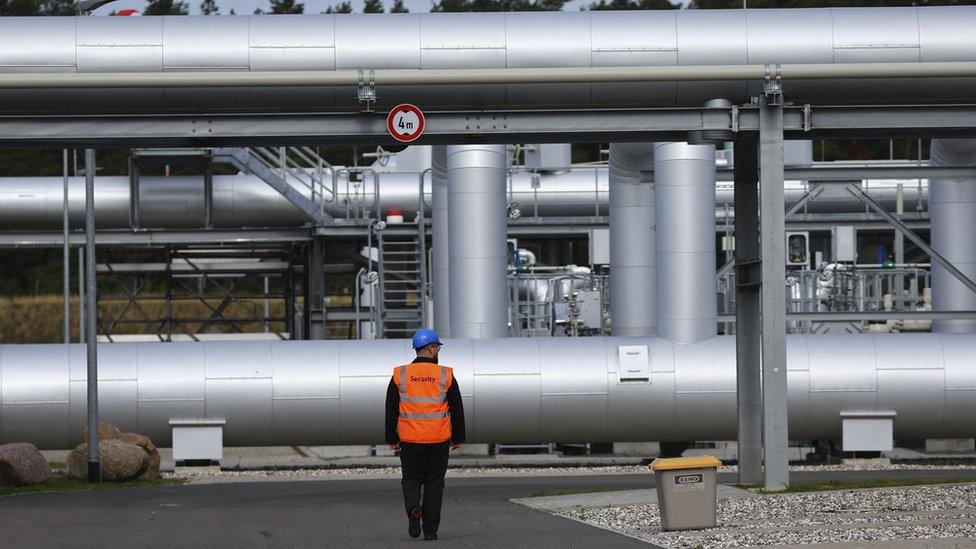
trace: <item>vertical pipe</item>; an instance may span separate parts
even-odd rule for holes
[[[610,232],[610,304],[612,332],[615,336],[649,336],[657,334],[656,278],[655,203],[653,145],[636,143],[611,143],[610,148],[609,168]]]
[[[449,224],[447,173],[447,147],[442,145],[432,146],[431,157],[432,200],[432,264],[434,329],[443,337],[451,337],[450,310]]]
[[[933,249],[945,258],[970,279],[976,277],[976,221],[976,182],[965,179],[932,179],[930,186],[931,241]],[[933,311],[976,310],[976,295],[944,268],[933,261],[931,277]],[[976,139],[932,139],[929,159],[933,165],[967,165],[976,159]],[[967,333],[976,331],[976,319],[938,319],[933,321],[933,332]]]
[[[654,152],[657,234],[657,293],[659,333],[662,337],[678,343],[689,344],[715,337],[717,330],[715,218],[715,150],[713,145],[694,145],[679,142],[654,144]]]
[[[98,393],[97,342],[97,305],[94,200],[95,156],[95,149],[85,149],[85,220],[87,307],[87,392],[88,436],[88,482],[93,483],[101,483],[101,468],[99,448]]]
[[[505,145],[464,145],[447,147],[447,163],[449,222],[450,316],[451,336],[455,338],[499,338],[507,336],[508,326],[507,248],[506,177],[507,152]]]
[[[760,103],[759,197],[760,209],[760,256],[761,288],[760,294],[763,415],[763,485],[768,490],[783,490],[789,483],[788,462],[787,365],[786,360],[785,232],[783,140],[783,102],[772,102],[768,96],[760,96]]]
[[[905,262],[904,253],[904,236],[899,230],[894,230],[894,259],[895,265],[898,270],[902,269]],[[893,287],[893,292],[896,303],[895,309],[900,309],[904,306],[900,301],[904,293],[904,275],[899,274],[894,276]],[[903,219],[904,211],[904,184],[898,183],[896,187],[896,215],[899,220]]]
[[[85,298],[85,247],[82,246],[78,248],[78,301],[79,305],[78,318],[78,337],[80,343],[86,343],[85,317],[86,313]]]
[[[69,158],[67,149],[63,149],[63,176],[64,180],[63,197],[63,328],[62,326],[64,343],[70,343],[71,338],[70,301],[70,255],[69,230]]]

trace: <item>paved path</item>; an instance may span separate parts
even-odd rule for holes
[[[408,538],[399,484],[396,480],[349,480],[336,482],[307,481],[163,487],[39,494],[0,498],[0,547],[366,547],[406,547],[429,543]],[[544,491],[593,488],[635,489],[647,487],[648,478],[625,476],[551,478],[490,478],[449,480],[438,547],[496,547],[509,548],[538,546],[622,548],[652,546],[617,534],[514,504],[508,498],[529,496]]]

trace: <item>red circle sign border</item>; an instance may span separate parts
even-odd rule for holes
[[[419,138],[423,133],[425,129],[425,117],[420,108],[412,104],[404,103],[396,106],[390,110],[387,119],[387,129],[389,134],[397,141],[407,143],[412,142]],[[419,122],[419,127],[414,134],[407,136],[401,136],[394,130],[393,123],[394,115],[401,111],[410,111],[417,115]]]

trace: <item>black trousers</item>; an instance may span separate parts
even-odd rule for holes
[[[439,527],[446,471],[448,463],[451,442],[432,444],[421,444],[401,442],[399,455],[402,467],[402,487],[405,506],[407,513],[416,506],[423,510],[423,533],[428,534],[436,534]]]

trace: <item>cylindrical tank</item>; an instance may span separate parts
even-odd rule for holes
[[[653,180],[653,145],[649,143],[611,143],[610,148],[610,273],[611,281],[610,310],[613,334],[617,336],[651,336],[657,333],[655,217],[655,192]]]
[[[735,337],[720,336],[689,346],[657,338],[564,338],[448,339],[440,359],[454,368],[465,403],[468,441],[557,442],[675,440],[734,440],[736,432]],[[226,446],[381,443],[384,437],[384,399],[393,367],[414,358],[409,340],[351,340],[112,344],[99,346],[100,416],[127,431],[141,432],[163,447],[170,444],[169,418],[226,418]],[[791,440],[840,438],[841,410],[894,410],[896,438],[951,438],[976,436],[976,369],[976,336],[967,334],[868,334],[862,335],[790,335],[787,339]],[[31,442],[42,448],[71,448],[78,444],[85,421],[85,345],[0,345],[0,442]],[[619,361],[636,347],[648,349],[640,379],[632,363],[623,372]]]
[[[507,220],[505,186],[507,151],[504,145],[453,145],[447,147],[447,158],[450,294],[449,298],[451,331],[452,337],[473,338],[504,337],[508,333],[507,232]]]
[[[716,246],[714,213],[715,149],[713,145],[691,145],[687,143],[659,143],[654,146],[655,189],[657,200],[657,278],[659,334],[666,339],[681,343],[695,343],[715,336],[717,331],[716,272]]]
[[[976,278],[976,182],[972,179],[936,179],[931,182],[931,241],[933,249],[951,263],[971,280]],[[933,309],[937,311],[958,310],[976,310],[976,294],[964,285],[938,263],[933,261],[931,274],[932,300]],[[934,139],[931,144],[930,160],[936,165],[969,165],[976,160],[976,139]],[[976,319],[934,319],[933,332],[976,332]]]
[[[960,7],[908,8],[599,11],[523,13],[452,13],[331,15],[132,17],[6,17],[0,20],[0,72],[38,72],[280,71],[284,70],[514,68],[948,61],[976,61],[976,8]],[[381,111],[401,102],[417,103],[429,109],[570,106],[697,106],[718,96],[740,104],[761,91],[762,81],[518,85],[381,86],[376,107]],[[358,109],[354,87],[343,88],[2,90],[0,100],[3,112],[131,112],[310,111]],[[970,100],[973,79],[904,79],[851,81],[789,81],[788,98],[799,103],[832,103],[874,100]]]

